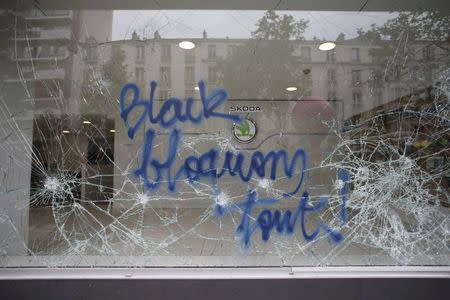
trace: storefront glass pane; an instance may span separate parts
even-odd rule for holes
[[[404,265],[449,265],[450,109],[450,16],[436,12],[397,12],[241,10],[102,10],[44,9],[37,7],[30,9],[0,9],[0,124],[0,266],[71,266],[214,267]]]

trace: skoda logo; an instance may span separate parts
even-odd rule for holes
[[[233,125],[232,132],[235,139],[242,143],[246,143],[250,142],[255,138],[257,131],[256,123],[253,120],[249,119],[245,119],[240,123],[234,123]]]

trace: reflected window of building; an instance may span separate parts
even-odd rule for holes
[[[57,52],[57,56],[59,57],[63,57],[66,53],[67,46],[59,46]],[[97,52],[96,50],[94,55],[93,53],[94,57],[98,56],[97,55]]]
[[[215,66],[208,66],[208,82],[213,83],[215,83],[217,79],[217,70]]]
[[[383,103],[383,93],[382,91],[378,91],[374,93],[375,101],[375,105],[382,105]]]
[[[327,94],[327,96],[328,100],[337,100],[337,95],[335,90],[329,90]],[[334,103],[333,101],[332,103]]]
[[[425,66],[423,70],[423,75],[425,76],[423,76],[425,81],[431,82],[433,78],[433,72],[431,67],[429,66]]]
[[[144,50],[145,50],[144,46],[140,45],[139,45],[137,46],[136,47],[136,59],[139,60],[143,60],[145,58],[145,54]]]
[[[327,61],[330,62],[335,62],[336,60],[336,52],[334,50],[330,50],[326,52],[327,57]]]
[[[30,58],[32,57],[32,53],[33,49],[32,47],[25,47],[24,50],[24,58]]]
[[[354,62],[359,62],[360,60],[360,49],[358,48],[352,48],[351,51],[351,60]]]
[[[164,90],[160,89],[159,94],[159,99],[164,100],[168,99],[170,96],[171,95],[170,90]]]
[[[371,71],[370,72],[370,85],[372,89],[381,88],[382,86],[382,78],[383,76],[381,70],[373,70]]]
[[[97,60],[97,48],[95,47],[88,47],[87,49],[87,53],[86,58],[87,60],[92,62]],[[58,52],[62,50],[64,50],[59,48],[58,47]]]
[[[393,69],[394,77],[394,79],[398,80],[401,79],[402,75],[402,66],[400,65],[395,65]]]
[[[303,46],[301,48],[301,59],[305,61],[311,61],[311,47]]]
[[[403,88],[401,87],[395,87],[394,90],[394,98],[397,99],[404,96],[405,94],[405,92]]]
[[[112,54],[113,56],[122,51],[121,46],[117,44],[113,44],[111,48]]]
[[[360,86],[361,84],[361,70],[352,70],[351,75],[352,85],[355,86]]]
[[[163,44],[161,47],[161,58],[163,62],[170,61],[171,57],[171,45],[167,44]]]
[[[194,66],[186,66],[185,69],[185,82],[188,84],[193,84],[195,81],[195,70]]]
[[[356,90],[352,92],[352,96],[353,106],[357,108],[361,108],[362,102],[362,96],[360,91],[358,90]]]
[[[136,82],[142,85],[143,84],[145,83],[144,72],[144,68],[142,67],[137,67],[135,72],[136,72],[135,76],[136,78]]]
[[[238,48],[238,46],[236,45],[228,45],[227,48],[227,55],[230,56],[237,54]]]
[[[216,45],[208,45],[208,58],[211,59],[215,59],[216,57]]]
[[[328,69],[327,74],[327,79],[329,84],[333,84],[336,83],[336,70],[334,69]]]
[[[49,47],[49,55],[51,56],[55,55],[55,45],[54,47],[53,45]]]
[[[193,49],[186,49],[184,50],[185,56],[185,64],[194,64],[195,62],[195,48]]]
[[[434,58],[434,48],[431,46],[429,45],[422,48],[422,59],[425,60],[433,60]]]
[[[160,67],[160,83],[161,87],[170,87],[171,81],[171,71],[170,67]]]
[[[185,92],[185,98],[192,97],[194,98],[195,96],[195,90],[193,89],[186,89]]]

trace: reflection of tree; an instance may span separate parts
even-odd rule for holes
[[[407,34],[411,40],[423,40],[444,41],[448,40],[450,34],[448,30],[450,23],[450,16],[445,16],[438,12],[428,12],[424,13],[416,12],[412,12],[406,13],[402,12],[395,18],[388,21],[378,29],[380,33],[385,36],[391,37],[391,39],[396,39],[403,34]]]
[[[279,16],[273,11],[269,11],[257,22],[257,28],[252,34],[252,38],[243,44],[235,48],[232,54],[218,63],[218,70],[221,75],[222,83],[230,92],[232,97],[253,97],[255,94],[261,98],[267,98],[272,99],[284,94],[287,86],[292,85],[299,87],[299,93],[301,90],[300,83],[306,75],[299,71],[300,63],[293,55],[294,46],[291,40],[303,40],[302,36],[307,26],[308,21],[302,20],[296,20],[290,15]]]
[[[372,24],[370,29],[366,31],[360,28],[356,31],[362,40],[378,43],[383,39],[394,40],[398,40],[406,37],[410,42],[420,40],[432,41],[438,43],[448,42],[450,35],[448,28],[450,27],[450,16],[445,16],[438,12],[427,12],[423,13],[417,12],[400,12],[397,17],[389,20],[383,25],[379,26]]]
[[[426,166],[439,159],[441,165],[448,166],[449,159],[448,142],[448,116],[449,112],[448,97],[444,92],[449,90],[443,85],[443,81],[448,80],[448,56],[450,40],[450,16],[441,14],[437,12],[401,12],[394,18],[379,26],[373,25],[367,30],[358,29],[359,39],[377,46],[370,51],[375,64],[379,66],[379,75],[388,86],[396,89],[400,89],[400,93],[395,93],[395,99],[384,104],[382,110],[377,109],[367,112],[365,116],[361,115],[357,116],[360,124],[367,122],[369,128],[355,137],[370,137],[374,149],[370,149],[365,143],[361,143],[359,151],[365,151],[367,157],[391,161],[407,156],[429,173],[426,178],[421,178],[428,186],[436,185],[433,189],[448,189],[447,174],[439,170],[429,170]],[[433,182],[427,182],[433,176]]]
[[[371,54],[374,58],[374,62],[385,67],[384,74],[384,79],[400,79],[404,73],[414,70],[417,71],[421,69],[422,74],[431,74],[431,67],[428,63],[436,58],[432,54],[432,47],[436,47],[447,50],[450,50],[447,45],[450,37],[450,16],[441,14],[440,12],[401,12],[394,18],[389,20],[384,24],[380,26],[373,24],[369,30],[357,29],[358,37],[361,41],[372,43],[380,47],[371,50]],[[422,50],[422,66],[416,65],[411,65],[414,57],[418,49],[411,47],[417,42],[424,42]],[[418,76],[430,81],[430,76]],[[407,69],[405,65],[410,62]]]
[[[126,65],[124,64],[125,60],[125,55],[123,50],[118,47],[113,47],[112,51],[112,55],[110,59],[102,68],[102,73],[103,77],[107,83],[109,92],[113,97],[117,97],[122,86],[127,82],[127,78]]]
[[[95,69],[90,69],[86,75],[83,85],[83,96],[89,106],[89,110],[95,107],[102,109],[105,109],[104,104],[110,101],[115,101],[119,94],[121,88],[127,81],[127,76],[124,51],[119,47],[113,46],[111,58],[101,67],[100,71],[96,71]]]

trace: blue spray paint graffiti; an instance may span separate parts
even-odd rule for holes
[[[181,99],[173,97],[167,99],[163,104],[158,114],[155,116],[153,111],[154,105],[154,98],[157,85],[156,81],[151,81],[150,86],[150,96],[148,100],[144,100],[140,99],[140,89],[135,83],[128,83],[121,89],[120,96],[120,101],[121,117],[128,126],[128,134],[129,138],[133,139],[136,132],[144,125],[146,118],[152,124],[158,124],[164,128],[170,128],[178,122],[185,122],[189,121],[194,124],[199,124],[205,119],[214,117],[221,118],[235,122],[241,121],[240,115],[222,113],[214,111],[228,100],[228,93],[223,89],[216,89],[206,96],[206,87],[204,81],[199,81],[198,84],[203,111],[197,116],[193,116],[192,108],[193,110],[194,99],[191,97],[186,98],[185,111],[183,112],[184,103]],[[131,126],[128,121],[129,114],[137,108],[144,108],[135,125]],[[127,104],[127,97],[131,92],[131,103]],[[170,118],[172,109],[174,111]]]
[[[266,178],[266,165],[270,165],[270,180],[276,180],[280,162],[282,174],[290,179],[296,174],[297,166],[301,166],[300,177],[295,189],[285,194],[293,195],[299,191],[305,176],[307,160],[305,151],[299,147],[289,161],[288,154],[285,150],[271,151],[264,155],[261,151],[254,151],[251,157],[248,169],[244,171],[245,155],[240,152],[236,153],[231,151],[226,151],[223,160],[222,167],[218,169],[219,154],[218,150],[212,149],[198,156],[191,155],[186,158],[183,165],[174,173],[173,166],[175,159],[181,136],[181,132],[177,129],[173,129],[169,137],[168,152],[166,160],[162,162],[152,158],[152,151],[156,134],[153,129],[149,129],[146,133],[142,157],[142,162],[140,168],[136,170],[134,174],[142,178],[145,186],[149,190],[155,190],[159,188],[162,182],[167,182],[169,191],[174,192],[176,189],[176,184],[183,175],[192,183],[202,180],[204,178],[213,180],[214,184],[220,178],[227,174],[231,176],[238,176],[242,182],[247,182],[253,177],[257,176],[261,178]],[[153,172],[154,176],[153,180],[149,179],[149,167]]]
[[[179,169],[174,172],[173,168],[181,137],[181,130],[173,128],[169,136],[167,156],[163,162],[152,157],[152,151],[157,134],[154,129],[149,128],[145,133],[142,155],[142,161],[140,167],[134,171],[134,175],[141,178],[146,189],[151,191],[159,189],[163,182],[167,182],[168,191],[175,192],[177,182],[184,177],[192,184],[208,178],[217,189],[218,179],[225,175],[236,176],[245,184],[255,177],[265,178],[267,176],[272,180],[276,180],[281,168],[282,176],[290,179],[299,174],[297,183],[292,191],[283,193],[283,197],[292,197],[299,192],[305,179],[307,167],[307,154],[302,148],[297,148],[291,158],[285,150],[270,151],[265,154],[260,151],[253,151],[248,164],[243,152],[225,151],[223,162],[219,165],[219,151],[213,148],[197,156],[189,155]],[[203,111],[194,117],[193,112],[194,98],[188,97],[184,105],[181,99],[172,97],[167,99],[163,104],[159,112],[154,116],[153,105],[157,83],[153,80],[150,84],[150,95],[148,100],[140,99],[140,88],[134,83],[127,83],[122,89],[120,95],[120,102],[121,116],[128,128],[128,135],[130,139],[134,138],[137,131],[145,124],[146,120],[152,124],[157,124],[163,128],[175,127],[177,122],[190,122],[194,124],[199,124],[204,120],[210,118],[219,118],[234,122],[239,122],[243,119],[238,115],[222,113],[215,111],[228,100],[228,93],[223,89],[217,89],[206,95],[206,88],[203,81],[199,81],[198,85]],[[303,237],[308,241],[312,241],[323,231],[330,236],[332,241],[337,242],[343,238],[341,233],[332,229],[320,222],[311,234],[306,231],[305,220],[308,213],[319,212],[327,208],[328,197],[321,197],[318,203],[311,206],[309,202],[309,194],[306,190],[301,195],[297,208],[293,214],[289,209],[283,214],[278,210],[272,211],[268,209],[262,210],[253,224],[251,220],[251,214],[254,207],[258,205],[266,205],[278,203],[279,199],[258,199],[255,190],[249,192],[245,201],[238,206],[243,210],[241,222],[237,229],[237,233],[242,235],[243,247],[249,247],[252,235],[259,229],[263,241],[268,241],[273,230],[281,234],[292,234],[295,230],[299,218]],[[348,190],[348,173],[342,169],[337,176],[345,183],[341,189],[342,201],[342,206],[340,214],[341,223],[346,223],[346,194]],[[140,114],[135,124],[131,125],[128,119],[133,110],[137,113],[139,108]],[[227,211],[218,203],[216,207],[219,217]],[[153,178],[149,178],[149,170],[154,174]],[[127,98],[131,93],[131,99],[127,105]],[[270,172],[266,173],[266,166],[270,166]]]
[[[309,193],[305,190],[301,196],[296,209],[293,214],[289,208],[283,214],[279,209],[273,212],[269,209],[265,209],[261,211],[255,221],[252,224],[252,211],[255,206],[272,205],[278,203],[280,199],[270,198],[257,199],[256,190],[248,191],[247,199],[238,206],[242,209],[242,216],[241,221],[237,228],[237,233],[241,235],[244,248],[249,248],[252,236],[256,233],[258,229],[261,231],[261,237],[263,241],[268,241],[273,230],[281,234],[285,234],[289,235],[294,233],[298,219],[300,218],[300,226],[303,238],[307,241],[312,241],[317,237],[322,229],[329,237],[332,242],[338,242],[342,240],[343,236],[339,231],[331,229],[328,225],[320,222],[318,223],[312,233],[308,233],[306,226],[306,221],[307,213],[318,213],[326,209],[328,205],[329,196],[322,196],[315,205],[310,205],[309,200]],[[339,176],[344,184],[340,192],[343,199],[341,208],[341,222],[345,223],[345,215],[342,214],[346,210],[345,203],[346,194],[348,189],[348,172],[344,170],[339,170]]]

